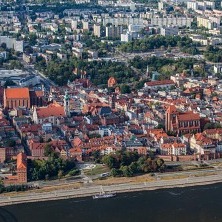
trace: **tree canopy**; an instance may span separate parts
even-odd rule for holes
[[[151,155],[145,155],[141,156],[136,152],[123,151],[119,151],[114,154],[110,154],[105,156],[102,160],[111,170],[112,177],[113,176],[126,176],[124,177],[132,176],[135,174],[142,173],[146,173],[153,172],[162,171],[165,169],[165,165],[163,160],[158,158],[155,158]]]
[[[155,49],[158,49],[162,47],[166,48],[171,47],[178,47],[184,52],[192,54],[198,54],[199,52],[197,48],[196,49],[197,44],[192,41],[193,40],[188,37],[184,36],[185,37],[175,36],[157,36],[159,35],[155,36],[147,37],[143,39],[136,39],[132,41],[123,44],[118,47],[121,51],[130,53],[135,52],[147,52],[151,51]]]

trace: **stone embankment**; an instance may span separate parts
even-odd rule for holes
[[[122,193],[127,192],[142,191],[160,189],[179,187],[183,187],[203,185],[218,183],[222,182],[222,174],[220,175],[214,175],[202,177],[196,177],[181,179],[163,180],[150,182],[138,183],[131,183],[114,185],[104,186],[94,186],[84,187],[76,189],[59,190],[48,192],[44,192],[40,193],[38,192],[34,193],[34,192],[28,193],[30,192],[24,192],[23,194],[19,194],[15,196],[8,197],[3,194],[1,196],[0,202],[0,206],[16,204],[22,203],[35,202],[63,199],[82,197],[91,196],[100,193],[102,190],[106,192],[111,192]]]

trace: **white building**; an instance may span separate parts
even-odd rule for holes
[[[164,9],[164,2],[160,1],[159,3],[158,1],[158,10],[160,11]]]
[[[197,10],[198,8],[198,3],[195,1],[188,1],[187,4],[187,9]]]
[[[197,16],[197,23],[198,27],[201,27],[202,26],[209,29],[218,28],[220,26],[221,18],[216,16],[202,17],[204,16]]]
[[[174,36],[178,35],[179,30],[178,27],[161,27],[160,34],[164,36]]]
[[[109,38],[119,38],[123,32],[123,27],[120,25],[116,26],[112,25],[107,27],[106,28],[106,37]]]
[[[40,84],[40,80],[38,76],[34,75],[29,75],[31,76],[28,76],[24,78],[23,78],[19,81],[19,85],[23,87],[32,86],[30,85],[34,86],[38,84]]]
[[[5,43],[7,48],[9,49],[13,49],[18,52],[23,52],[23,41],[18,41],[14,38],[13,38],[6,36],[0,36],[0,46],[3,43]]]
[[[121,25],[125,25],[129,26],[131,24],[135,24],[142,25],[143,23],[143,19],[141,18],[124,17],[113,18],[109,17],[105,17],[104,19],[103,17],[103,26],[105,26],[109,23],[110,23],[116,26]]]
[[[214,46],[215,45],[222,44],[222,38],[218,37],[208,37],[209,45],[213,45]]]
[[[193,18],[183,17],[153,17],[150,22],[152,26],[153,25],[162,27],[165,26],[176,26],[181,27],[185,26],[187,27],[191,27],[191,23],[193,22]]]
[[[222,73],[222,63],[221,65],[217,64],[219,65],[214,65],[214,73]]]
[[[160,89],[169,89],[174,86],[175,86],[175,83],[171,80],[164,80],[160,81],[156,81],[146,82],[144,85],[145,89],[155,90]]]
[[[129,32],[140,32],[144,27],[144,25],[134,24],[130,24],[128,27]]]
[[[7,52],[5,51],[1,52],[0,53],[0,59],[6,59],[7,57]]]
[[[50,104],[49,106],[43,107],[34,107],[33,115],[33,119],[34,123],[38,124],[42,124],[48,122],[46,123],[50,123],[54,125],[59,125],[63,122],[64,118],[66,115],[64,107],[57,104]]]
[[[104,126],[100,126],[99,129],[99,133],[101,137],[107,136],[111,136],[112,135],[112,131],[110,127]]]
[[[72,20],[71,22],[71,26],[72,30],[76,30],[77,28],[77,23],[78,25],[77,20]]]
[[[14,44],[14,50],[18,52],[23,52],[23,48],[24,46],[23,45],[23,41],[16,41],[15,39]]]
[[[88,32],[89,28],[89,22],[87,21],[82,21],[83,26],[83,30],[87,30]]]
[[[100,24],[94,24],[93,28],[94,34],[94,36],[100,37],[101,35],[101,29]]]
[[[203,37],[202,35],[191,35],[190,37],[194,43],[195,42],[200,43],[200,44],[205,46],[208,45],[208,39]]]
[[[185,144],[181,143],[179,143],[173,142],[175,143],[170,143],[160,144],[160,151],[161,155],[175,155],[177,156],[182,155],[186,155],[187,148]]]
[[[124,34],[121,34],[121,42],[128,42],[132,40],[132,36],[131,33],[128,32]]]

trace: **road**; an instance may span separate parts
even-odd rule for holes
[[[79,182],[83,184],[88,184],[92,185],[95,183],[92,181],[101,178],[101,174],[86,176],[81,170],[81,175],[71,177],[64,179],[59,180],[43,181],[30,182],[29,185],[39,186],[40,188],[57,186],[55,187],[57,187],[65,185],[71,185],[76,183]],[[222,164],[221,162],[221,166],[213,168],[206,169],[202,169],[183,171],[171,172],[159,173],[155,173],[154,176],[157,180],[164,180],[165,178],[172,177],[185,177],[189,178],[200,177],[207,174],[222,175]]]
[[[35,202],[69,198],[85,196],[91,196],[100,193],[102,188],[105,192],[116,192],[118,193],[127,192],[159,189],[166,188],[181,187],[203,185],[214,183],[222,182],[222,173],[216,175],[197,177],[168,180],[158,180],[150,182],[136,183],[131,183],[114,185],[104,186],[93,185],[76,189],[64,189],[48,192],[41,193],[37,192],[33,192],[29,193],[28,192],[14,196],[7,196],[2,193],[0,201],[0,206],[28,202]]]
[[[45,87],[46,87],[46,90],[49,91],[50,87],[53,86],[58,86],[55,83],[48,78],[42,73],[36,70],[33,65],[24,65],[24,68],[30,73],[34,75],[40,76],[39,77],[41,82],[43,82]]]
[[[45,75],[34,68],[34,65],[27,64],[22,58],[19,58],[19,60],[23,65],[25,70],[31,74],[33,75],[37,75],[42,83],[43,83],[47,91],[49,91],[51,86],[57,86],[54,82],[45,76]]]

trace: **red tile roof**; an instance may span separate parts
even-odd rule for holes
[[[180,113],[178,116],[179,121],[187,121],[200,120],[200,118],[199,114],[191,112],[186,112],[188,113]]]
[[[27,156],[23,153],[19,153],[17,156],[17,169],[22,169],[27,168],[27,162],[26,164]]]
[[[27,88],[8,88],[6,89],[5,90],[5,95],[7,99],[29,99],[30,97],[29,93],[29,89]]]
[[[171,113],[176,113],[177,111],[176,107],[174,106],[176,105],[170,105],[167,110],[168,113],[173,114]]]
[[[40,90],[36,91],[30,91],[30,97],[43,97],[44,96],[44,92]]]
[[[47,107],[41,107],[36,109],[36,111],[39,119],[40,118],[44,118],[52,116],[59,117],[64,117],[65,115],[64,107],[57,104],[51,104]]]
[[[171,80],[164,80],[160,81],[155,81],[147,82],[146,85],[149,86],[155,86],[162,85],[166,85],[173,84],[171,85],[176,84]]]

